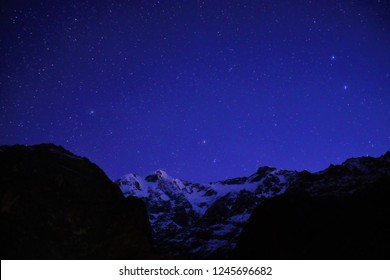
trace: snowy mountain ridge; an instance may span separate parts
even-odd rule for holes
[[[125,196],[134,196],[143,199],[146,203],[157,247],[169,252],[173,255],[211,255],[218,254],[220,250],[232,249],[235,245],[235,241],[254,208],[264,199],[284,193],[297,172],[267,167],[260,167],[258,171],[250,176],[231,179],[205,184],[198,184],[171,177],[164,170],[157,170],[154,174],[144,177],[132,173],[123,176],[116,182]]]
[[[333,196],[348,196],[363,189],[367,186],[390,176],[390,151],[378,158],[368,157],[351,158],[339,165],[331,165],[323,171],[312,173],[305,171],[298,172],[266,167],[260,167],[257,172],[247,177],[242,177],[204,184],[198,184],[171,177],[165,171],[157,170],[154,174],[144,177],[133,174],[125,175],[115,182],[126,196],[133,196],[143,199],[146,204],[150,222],[154,232],[154,240],[156,248],[160,251],[173,256],[193,258],[228,258],[235,247],[242,230],[255,210],[263,201],[283,194],[287,192],[305,192],[314,197]]]

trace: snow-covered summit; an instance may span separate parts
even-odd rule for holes
[[[156,174],[159,180],[172,180],[173,178],[168,175],[164,170],[159,169],[157,170],[156,170],[155,174]]]
[[[205,184],[197,184],[169,176],[164,170],[158,170],[152,174],[144,177],[131,173],[123,176],[116,182],[125,196],[135,196],[141,198],[146,202],[151,224],[155,231],[156,242],[163,240],[171,245],[184,243],[188,245],[182,247],[184,251],[176,252],[178,254],[194,253],[207,254],[215,253],[219,248],[234,247],[236,238],[249,217],[253,209],[264,199],[284,193],[292,178],[296,175],[296,171],[288,171],[267,167],[263,167],[250,176],[231,179]],[[190,238],[195,234],[201,234],[207,232],[213,238],[200,242],[196,240],[196,246]]]
[[[154,231],[155,246],[168,254],[181,256],[218,258],[225,257],[235,246],[242,229],[257,206],[267,199],[283,194],[288,190],[289,193],[300,193],[305,192],[313,197],[321,197],[325,195],[340,196],[347,196],[375,182],[386,180],[390,174],[390,152],[378,158],[368,157],[351,158],[339,165],[330,165],[327,169],[315,173],[290,171],[264,166],[249,176],[229,179],[206,184],[197,184],[169,176],[166,172],[159,170],[152,174],[144,177],[133,174],[124,175],[117,183],[126,196],[134,196],[142,198],[146,203],[150,221]]]

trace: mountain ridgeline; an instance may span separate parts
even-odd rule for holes
[[[161,170],[145,177],[134,174],[125,175],[113,183],[97,165],[58,146],[50,144],[31,145],[0,146],[0,193],[1,259],[142,259],[149,258],[202,259],[390,259],[390,202],[390,151],[378,158],[368,157],[354,158],[316,173],[291,171],[262,166],[253,175],[204,184],[199,184],[174,178]]]
[[[390,176],[390,151],[378,158],[368,157],[352,158],[337,166],[333,165],[318,173],[290,171],[267,167],[262,167],[248,177],[242,177],[202,185],[185,181],[171,177],[161,170],[157,170],[155,174],[143,177],[132,174],[126,175],[116,181],[125,196],[134,196],[142,199],[146,203],[156,248],[161,253],[180,258],[216,259],[227,258],[250,259],[371,259],[390,258]]]
[[[235,247],[240,233],[256,206],[267,199],[284,193],[296,176],[298,172],[281,170],[267,167],[263,167],[250,177],[242,177],[203,185],[185,181],[171,177],[161,170],[157,170],[156,173],[143,178],[133,174],[124,176],[116,182],[125,196],[142,198],[146,204],[153,230],[154,241],[157,249],[171,256],[183,258],[229,258]]]
[[[60,147],[49,144],[25,146],[20,145],[0,147],[0,220],[1,228],[0,251],[1,259],[139,259],[150,258],[154,255],[151,239],[151,230],[146,211],[145,204],[140,200],[133,197],[125,198],[117,187],[104,173],[99,167],[92,163],[88,159],[79,157]]]

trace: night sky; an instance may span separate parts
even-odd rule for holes
[[[146,175],[163,168],[172,176],[197,182],[204,182],[253,174],[261,164],[289,169],[317,171],[352,157],[367,155],[378,156],[390,149],[390,1],[253,1],[85,1],[26,1],[1,0],[0,20],[0,144],[20,144],[55,143],[98,164],[113,179],[131,172]]]

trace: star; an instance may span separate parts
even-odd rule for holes
[[[378,153],[390,143],[389,131],[385,124],[390,123],[390,115],[384,110],[390,106],[386,90],[390,80],[390,72],[387,66],[390,56],[383,6],[373,5],[357,12],[350,0],[336,9],[327,3],[312,4],[304,0],[286,10],[282,1],[276,1],[264,11],[267,16],[260,16],[257,11],[265,9],[263,1],[233,1],[228,5],[203,0],[191,1],[175,1],[169,8],[160,1],[111,1],[114,5],[93,5],[94,13],[89,15],[89,0],[79,0],[74,6],[28,5],[27,1],[8,1],[7,9],[0,9],[0,17],[10,20],[4,22],[4,31],[10,40],[2,41],[3,58],[0,87],[7,88],[6,98],[0,97],[0,128],[3,142],[10,143],[52,142],[94,159],[114,181],[125,173],[137,171],[143,175],[164,165],[169,173],[177,169],[176,162],[181,164],[183,179],[198,181],[219,180],[241,171],[243,176],[252,172],[249,168],[260,157],[258,164],[295,169],[319,170],[341,157],[363,155],[367,149]],[[58,12],[65,20],[59,25],[46,24]],[[333,123],[336,116],[323,119],[322,115],[332,116],[334,111],[348,126]],[[352,145],[347,151],[334,136],[343,134],[343,141]],[[350,46],[371,46],[353,50]],[[133,15],[130,25],[127,11]],[[92,35],[84,38],[86,30]],[[249,169],[247,174],[243,170],[243,165]],[[58,32],[63,35],[58,42]],[[197,19],[192,23],[194,12]],[[157,24],[161,32],[156,33]],[[301,149],[306,151],[304,158]]]

